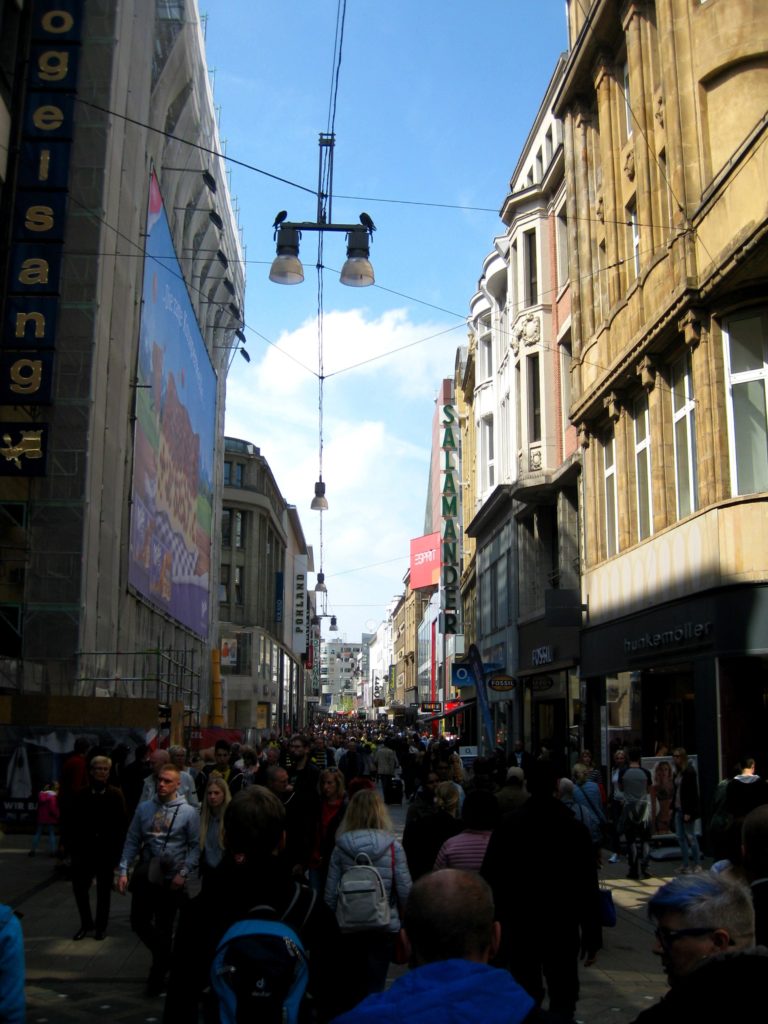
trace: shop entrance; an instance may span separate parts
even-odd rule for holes
[[[550,753],[550,758],[555,765],[558,775],[568,774],[569,731],[566,713],[566,698],[537,698],[532,703],[532,752],[537,758],[545,747]]]

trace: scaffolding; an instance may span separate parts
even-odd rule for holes
[[[200,667],[198,652],[193,645],[179,649],[171,647],[164,648],[159,644],[155,647],[131,651],[99,651],[79,652],[78,659],[80,667],[77,677],[77,695],[88,697],[113,697],[133,699],[140,698],[156,700],[159,705],[183,704],[185,732],[200,725],[203,674]]]

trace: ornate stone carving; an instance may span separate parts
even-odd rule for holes
[[[627,152],[624,161],[623,170],[629,181],[634,181],[635,177],[635,162],[633,149],[630,148]]]
[[[659,92],[656,95],[654,99],[654,117],[661,128],[665,128],[664,111],[664,101],[663,94]]]
[[[529,347],[538,343],[541,335],[541,327],[539,319],[534,313],[528,313],[515,325],[514,335],[518,343]]]
[[[706,313],[703,309],[691,308],[678,322],[678,329],[683,335],[685,344],[691,348],[695,348],[700,341],[708,326],[708,318]]]
[[[586,422],[581,422],[577,428],[577,437],[579,446],[583,449],[587,449],[589,446],[591,438],[591,434]]]
[[[658,368],[650,356],[644,356],[637,365],[636,371],[640,379],[641,385],[645,391],[650,392],[655,386],[656,380],[658,373]]]
[[[542,453],[541,448],[534,448],[529,450],[529,471],[537,471],[541,469],[542,463]]]
[[[621,413],[621,399],[619,395],[616,391],[611,391],[608,395],[604,397],[603,402],[604,407],[607,412],[610,419],[615,423],[619,420]]]

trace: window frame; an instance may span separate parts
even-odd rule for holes
[[[638,540],[646,540],[654,534],[653,521],[652,462],[650,413],[647,395],[643,394],[635,400],[633,407],[633,429],[635,464],[635,493],[636,497]],[[643,501],[641,486],[641,470],[644,476],[646,484],[646,500]],[[638,437],[638,425],[642,422],[645,435]]]
[[[682,356],[673,362],[671,369],[670,399],[672,408],[673,442],[675,481],[676,519],[683,519],[698,509],[698,488],[695,401],[692,376],[692,363],[690,353],[686,351]],[[686,443],[685,464],[688,480],[688,508],[684,512],[681,500],[680,459],[678,449],[678,424],[684,421],[686,425]],[[676,376],[681,365],[684,369],[681,379],[683,386],[683,403],[676,409]]]
[[[526,307],[537,305],[539,298],[538,263],[537,238],[537,232],[535,227],[523,232],[524,248],[524,297]]]
[[[607,557],[612,557],[619,552],[618,505],[618,492],[616,474],[616,445],[615,432],[612,427],[602,440],[603,474],[603,481],[605,521],[604,537]],[[608,459],[609,452],[611,459],[609,464]]]
[[[726,377],[727,411],[731,489],[733,495],[741,495],[761,493],[768,488],[752,488],[741,490],[739,486],[739,447],[737,443],[737,429],[736,408],[734,404],[734,388],[762,381],[766,440],[768,441],[768,307],[760,306],[737,311],[722,322],[722,331],[725,373]],[[745,370],[732,371],[731,331],[731,325],[738,320],[758,319],[762,343],[762,366]],[[762,473],[766,473],[765,466]]]

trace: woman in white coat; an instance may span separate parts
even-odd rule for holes
[[[345,871],[354,866],[360,854],[366,854],[380,875],[388,896],[390,908],[389,923],[381,927],[342,935],[341,962],[344,966],[345,986],[349,1009],[356,1005],[367,995],[384,989],[389,965],[394,953],[396,938],[400,928],[400,910],[405,906],[412,884],[405,854],[399,841],[395,838],[388,812],[378,792],[372,788],[356,792],[351,800],[336,836],[336,844],[331,856],[325,890],[325,901],[332,910],[337,910],[339,884]]]

